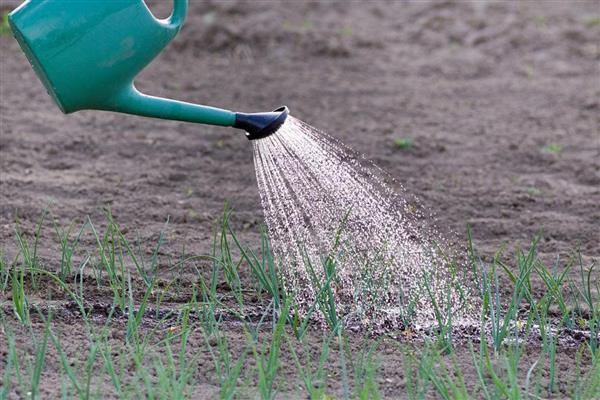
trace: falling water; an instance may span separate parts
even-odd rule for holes
[[[468,317],[470,300],[466,292],[457,289],[458,276],[450,267],[439,250],[443,243],[435,232],[425,224],[426,219],[417,203],[409,198],[401,187],[383,171],[336,140],[295,118],[290,116],[276,134],[254,141],[254,162],[260,194],[274,254],[280,260],[280,270],[286,291],[292,294],[300,312],[306,314],[319,294],[314,284],[315,275],[322,282],[326,280],[323,264],[329,259],[335,262],[335,277],[328,280],[335,295],[337,313],[353,326],[384,330],[404,328],[409,324],[427,324],[434,321],[435,307],[451,311],[454,318]]]

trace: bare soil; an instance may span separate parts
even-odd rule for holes
[[[242,111],[265,111],[286,103],[293,115],[331,134],[383,167],[434,213],[437,223],[457,243],[464,243],[468,224],[478,250],[486,258],[506,244],[509,250],[526,245],[541,230],[540,257],[549,264],[579,248],[586,264],[600,256],[600,33],[597,1],[562,1],[538,2],[430,2],[380,1],[354,2],[192,1],[185,27],[168,48],[138,77],[138,88],[147,93]],[[108,205],[119,224],[148,243],[148,253],[168,218],[167,242],[160,255],[209,252],[214,224],[228,201],[235,211],[231,224],[244,242],[258,245],[258,226],[264,222],[253,170],[251,147],[241,131],[87,110],[64,116],[51,101],[12,36],[0,36],[0,248],[8,260],[17,252],[14,234],[17,219],[22,230],[32,235],[42,212],[47,206],[60,224],[83,223],[86,214],[102,227],[102,209]],[[387,397],[402,397],[403,377],[400,354],[386,341],[380,383]],[[39,250],[50,267],[58,265],[59,248],[53,229],[43,229],[41,243],[56,243]],[[577,349],[566,345],[559,349],[559,369],[569,372]],[[83,333],[62,336],[73,355],[88,345]],[[58,330],[77,331],[79,322],[75,316],[57,316]],[[159,17],[169,14],[170,2],[156,2],[152,8]],[[246,338],[232,323],[230,338],[242,346]],[[110,304],[112,298],[109,291],[94,293],[96,303]],[[460,363],[472,364],[467,346],[456,354]],[[413,138],[413,145],[403,150],[393,142],[400,138]],[[116,321],[111,328],[117,342],[124,327]],[[525,369],[533,363],[539,350],[533,345]],[[45,388],[49,397],[60,393],[59,384]],[[18,2],[2,1],[1,11],[11,10]],[[212,381],[206,369],[206,397],[210,396]],[[570,374],[558,375],[564,391]],[[195,277],[189,272],[180,279],[192,281]],[[534,281],[534,290],[541,291],[541,284]],[[49,362],[59,365],[55,354]],[[83,244],[92,246],[91,236]]]

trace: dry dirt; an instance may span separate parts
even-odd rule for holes
[[[587,264],[600,256],[600,32],[598,1],[446,2],[365,1],[312,3],[263,1],[191,2],[187,23],[169,47],[139,76],[138,85],[143,92],[242,111],[265,111],[286,103],[293,115],[345,142],[384,168],[435,213],[438,225],[462,244],[469,224],[478,250],[488,258],[505,243],[509,250],[527,245],[537,232],[544,231],[539,249],[542,259],[550,263],[578,248]],[[0,248],[8,259],[16,251],[14,232],[17,217],[23,230],[31,233],[47,205],[61,224],[82,223],[87,214],[101,227],[103,206],[109,206],[118,223],[148,241],[148,250],[170,216],[164,255],[209,252],[214,224],[227,200],[235,211],[232,224],[244,242],[258,246],[258,226],[264,222],[252,165],[252,149],[241,131],[94,111],[63,115],[47,95],[12,36],[4,35],[0,39]],[[397,353],[390,347],[382,361],[382,386],[386,395],[400,395],[403,379]],[[41,248],[41,255],[51,266],[57,264],[58,245]],[[565,347],[559,357],[566,370],[576,351]],[[168,15],[170,3],[157,1],[153,9],[159,17]],[[65,338],[74,350],[86,345],[82,335]],[[412,137],[414,145],[400,150],[393,140]],[[57,243],[52,229],[43,230],[42,243]],[[13,0],[0,3],[3,13],[18,3]],[[459,357],[469,364],[470,354],[466,350]],[[232,338],[246,339],[232,328]],[[547,145],[560,145],[560,151],[550,151]],[[64,317],[65,324],[77,324],[76,320]]]

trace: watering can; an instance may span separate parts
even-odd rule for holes
[[[85,109],[112,111],[165,119],[239,128],[245,130],[249,139],[258,139],[272,134],[284,123],[289,111],[285,106],[271,112],[259,113],[240,113],[212,107],[142,94],[135,88],[134,81],[139,72],[150,63],[181,29],[186,16],[188,0],[175,0],[172,14],[167,19],[156,19],[143,0],[27,0],[7,16],[13,33],[36,73],[55,102],[65,114]]]

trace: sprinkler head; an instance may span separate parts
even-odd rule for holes
[[[276,132],[285,121],[289,113],[289,110],[285,105],[273,111],[261,113],[235,113],[235,124],[233,125],[235,128],[244,129],[249,140],[254,140],[264,138]]]

